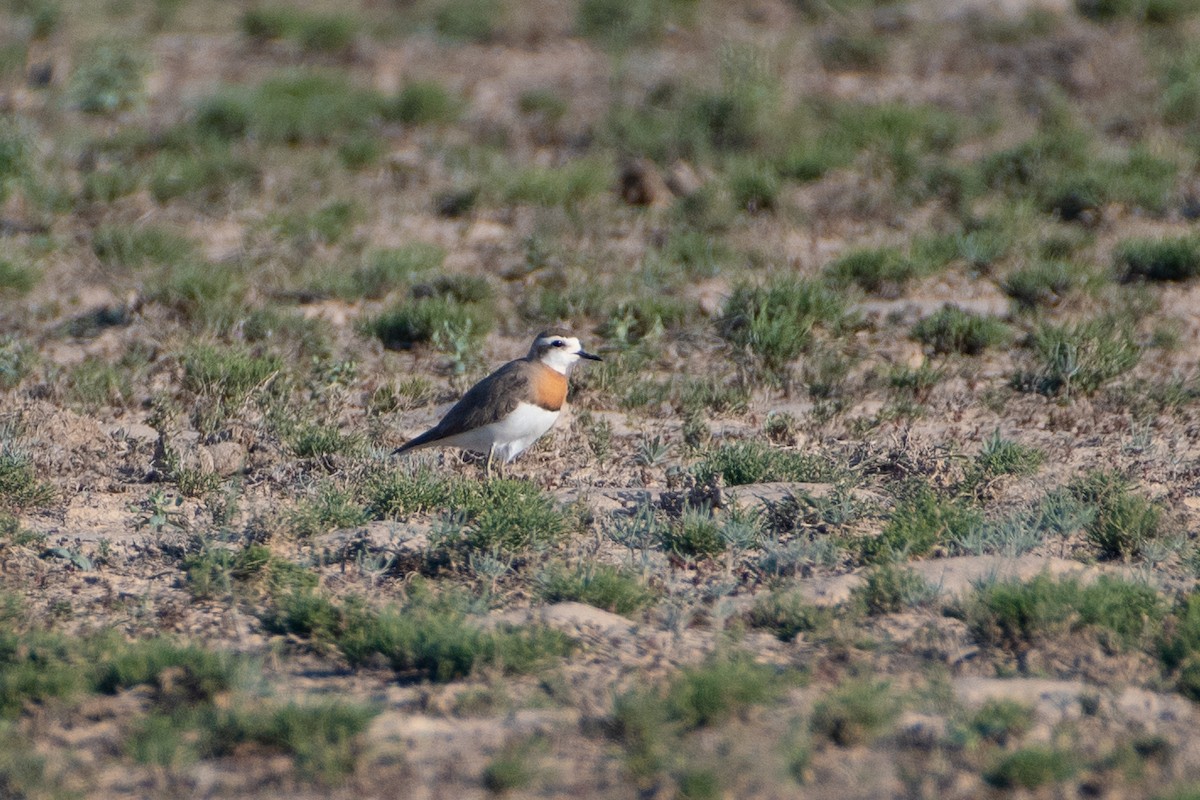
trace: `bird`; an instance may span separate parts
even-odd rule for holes
[[[565,330],[554,328],[538,333],[525,357],[508,362],[471,387],[434,427],[415,437],[394,451],[393,456],[427,447],[451,446],[486,455],[485,476],[491,478],[493,458],[506,465],[548,431],[558,419],[566,398],[569,372],[579,360],[602,361],[601,357],[585,351],[577,338]]]

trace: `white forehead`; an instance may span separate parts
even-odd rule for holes
[[[543,336],[538,339],[535,344],[539,347],[551,347],[555,341],[560,341],[564,342],[566,351],[574,352],[580,350],[581,346],[579,338],[570,336]]]

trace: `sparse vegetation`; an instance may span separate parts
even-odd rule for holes
[[[141,101],[146,66],[138,52],[129,42],[102,42],[94,45],[74,71],[71,78],[71,95],[79,109],[88,113],[112,113],[132,107]]]
[[[1084,0],[1058,8],[943,7],[845,0],[721,4],[694,0],[438,0],[355,3],[252,1],[228,13],[180,0],[8,0],[0,10],[0,798],[452,794],[709,798],[980,795],[1182,797],[1199,784],[1187,704],[1200,699],[1200,513],[1196,451],[1200,186],[1200,5],[1194,0]],[[559,422],[512,463],[490,464],[450,447],[392,455],[495,367],[524,354],[535,331],[564,327],[605,360],[574,367]]]
[[[841,286],[856,285],[868,292],[889,295],[899,294],[909,282],[918,276],[919,269],[917,264],[893,247],[854,251],[843,256],[828,266],[825,272],[831,281]]]
[[[941,310],[923,319],[914,326],[912,336],[939,354],[958,353],[974,356],[989,348],[1002,344],[1007,337],[1006,327],[999,320],[975,314],[948,304]]]
[[[727,485],[733,486],[772,481],[817,481],[828,480],[837,474],[835,466],[823,458],[800,452],[773,447],[752,440],[719,445],[695,469],[696,475],[702,479],[719,476]]]
[[[881,615],[895,613],[911,608],[929,604],[937,596],[937,589],[916,573],[908,569],[898,567],[890,563],[884,563],[872,567],[866,574],[866,583],[855,591],[854,598],[865,610],[868,615]]]
[[[1200,241],[1189,238],[1157,240],[1140,239],[1125,241],[1118,247],[1115,258],[1122,279],[1127,281],[1141,279],[1152,281],[1183,281],[1200,275]]]
[[[449,297],[428,297],[401,304],[363,323],[363,331],[376,337],[389,349],[407,349],[417,344],[433,343],[439,334],[451,337],[462,337],[470,341],[477,341],[487,334],[491,326],[491,315],[483,308],[474,304],[463,304]]]
[[[398,675],[447,682],[467,676],[478,667],[490,665],[510,673],[525,673],[569,652],[571,641],[561,633],[546,628],[505,626],[487,630],[470,618],[453,597],[413,597],[404,607],[372,611],[354,603],[341,605],[309,589],[294,589],[280,594],[262,616],[269,629],[311,637],[315,643],[336,646],[353,666],[360,666],[382,658]]]
[[[445,123],[452,122],[460,112],[460,102],[441,85],[435,82],[416,82],[406,85],[396,96],[387,110],[388,115],[401,122],[414,125]]]
[[[0,446],[0,506],[11,511],[22,511],[47,505],[54,499],[55,493],[52,487],[38,479],[30,456],[18,445],[12,442],[3,442]]]
[[[1014,752],[1001,758],[985,775],[985,779],[990,785],[1004,789],[1013,789],[1017,788],[1034,789],[1050,783],[1057,783],[1067,780],[1076,772],[1077,767],[1071,754],[1064,751],[1038,747],[1029,747]]]
[[[629,615],[654,602],[654,595],[635,575],[603,564],[580,564],[570,568],[563,566],[551,567],[539,577],[538,591],[542,598],[548,602],[567,600],[578,601],[620,614]]]
[[[390,110],[385,99],[373,92],[352,86],[342,77],[323,72],[288,72],[269,78],[254,88],[240,87],[226,89],[201,102],[196,109],[193,124],[200,134],[226,140],[251,139],[267,144],[324,144],[365,129],[375,120],[402,113],[399,107]]]
[[[781,641],[792,641],[798,634],[816,631],[827,625],[830,620],[830,615],[804,599],[799,591],[775,591],[758,600],[749,612],[748,621],[752,626],[771,630]]]
[[[1004,699],[988,700],[971,718],[970,727],[982,738],[1003,746],[1011,739],[1018,739],[1026,733],[1034,722],[1034,708],[1016,701]]]
[[[973,634],[981,643],[1005,648],[1023,660],[1031,649],[1065,633],[1081,630],[1092,630],[1106,637],[1116,646],[1132,648],[1152,632],[1162,618],[1162,602],[1154,589],[1146,585],[1103,576],[1086,585],[1073,578],[1056,579],[1044,574],[1024,583],[1000,581],[980,586],[965,605],[966,620]]]
[[[961,499],[943,497],[926,487],[920,487],[913,496],[899,503],[879,536],[864,541],[862,545],[863,555],[866,560],[876,562],[905,559],[924,555],[953,538],[963,536],[973,528],[982,524],[982,519],[978,511]]]
[[[1095,512],[1086,526],[1088,540],[1098,547],[1102,558],[1129,558],[1137,556],[1162,533],[1162,511],[1156,504],[1132,491],[1125,477],[1115,472],[1093,471],[1074,482],[1069,488],[1077,500],[1094,508]]]
[[[791,362],[801,354],[810,342],[818,326],[836,326],[842,323],[845,312],[843,299],[823,284],[813,281],[786,278],[777,280],[763,287],[745,285],[737,286],[726,304],[719,326],[722,336],[735,347],[747,350],[760,360],[769,373],[781,377],[786,374]]]
[[[659,686],[634,689],[615,698],[609,729],[613,738],[624,747],[626,767],[636,779],[647,779],[681,768],[679,748],[693,737],[693,733],[731,722],[734,717],[748,712],[752,707],[770,702],[783,689],[788,677],[765,665],[755,663],[742,653],[715,653],[700,665],[683,670],[673,679]]]
[[[858,679],[847,681],[838,687],[814,707],[810,725],[813,733],[841,747],[847,747],[866,743],[879,734],[894,721],[901,709],[888,682]]]
[[[967,484],[973,484],[1005,475],[1022,476],[1034,473],[1046,459],[1046,454],[1042,451],[1002,437],[997,429],[984,443],[967,476]]]
[[[1037,260],[1031,265],[1015,270],[1003,279],[1002,289],[1023,308],[1052,307],[1073,294],[1081,291],[1095,282],[1084,268],[1071,262],[1058,259]]]
[[[1029,371],[1017,372],[1012,381],[1018,389],[1051,395],[1093,394],[1107,383],[1129,371],[1138,363],[1140,352],[1130,331],[1109,319],[1101,319],[1086,323],[1060,326],[1045,324],[1038,328],[1031,337],[1029,345],[1033,352],[1035,368]]]
[[[292,39],[305,51],[312,53],[341,54],[346,52],[352,44],[358,25],[353,17],[342,14],[326,14],[310,13],[282,6],[272,7],[268,6],[250,10],[243,14],[240,21],[242,31],[251,39],[262,41],[277,39]]]

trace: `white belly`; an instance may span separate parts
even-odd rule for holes
[[[494,456],[506,464],[525,450],[552,427],[559,415],[559,411],[549,411],[536,405],[522,402],[509,416],[502,420],[477,429],[446,438],[441,443],[485,454],[494,447]]]

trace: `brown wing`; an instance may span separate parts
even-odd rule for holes
[[[411,440],[396,451],[397,453],[432,443],[456,434],[482,427],[498,421],[513,411],[521,401],[527,399],[532,393],[531,376],[528,362],[520,359],[506,364],[476,384],[452,407],[435,427]]]

